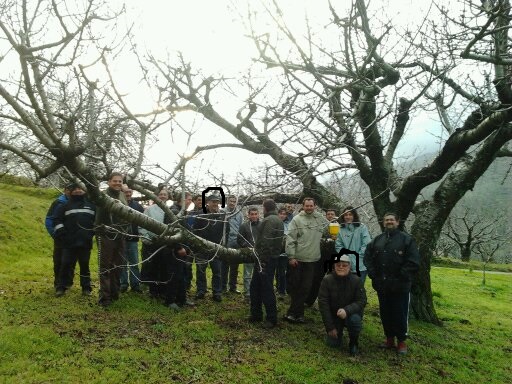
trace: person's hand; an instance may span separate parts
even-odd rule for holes
[[[337,312],[337,316],[342,319],[344,319],[348,316],[347,315],[346,311],[342,308],[339,308]]]
[[[338,334],[337,329],[332,329],[331,331],[327,332],[329,336],[329,337],[334,338],[338,338]]]
[[[299,263],[297,259],[293,258],[289,259],[289,265],[292,267],[297,267]]]

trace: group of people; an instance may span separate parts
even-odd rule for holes
[[[133,199],[131,189],[123,183],[123,175],[114,171],[108,181],[107,195],[159,222],[170,224],[169,209],[180,224],[202,239],[230,248],[252,248],[256,262],[243,264],[244,295],[250,303],[249,322],[261,322],[265,329],[274,328],[278,322],[277,298],[283,299],[288,294],[290,303],[283,320],[295,324],[305,323],[305,307],[317,303],[326,331],[326,344],[335,347],[341,347],[343,330],[347,329],[349,337],[349,351],[352,356],[359,353],[358,339],[361,331],[366,300],[365,280],[369,277],[378,296],[380,315],[386,339],[381,347],[395,350],[401,354],[407,353],[408,310],[411,285],[419,266],[419,253],[413,238],[399,229],[399,219],[395,213],[386,213],[383,218],[383,233],[372,239],[367,227],[361,222],[357,210],[351,206],[345,208],[338,218],[336,210],[328,209],[323,214],[319,211],[313,198],[305,198],[298,214],[291,203],[279,208],[273,200],[265,200],[262,205],[263,219],[257,206],[248,207],[245,223],[236,196],[228,196],[225,210],[220,208],[221,197],[213,193],[207,197],[204,212],[202,197],[186,193],[183,202],[170,204],[170,192],[164,188],[157,193],[158,200],[145,209]],[[191,287],[194,262],[196,274],[195,300],[204,299],[207,292],[206,269],[209,265],[212,271],[211,288],[213,301],[221,303],[224,292],[238,293],[238,263],[219,260],[215,251],[208,247],[199,252],[192,252],[186,244],[167,246],[158,235],[130,223],[88,201],[80,184],[73,183],[66,186],[64,193],[50,207],[45,224],[54,241],[55,296],[63,296],[73,283],[75,265],[78,260],[80,271],[80,284],[84,295],[91,295],[89,263],[93,234],[97,237],[99,258],[99,304],[107,307],[129,288],[135,292],[142,292],[141,284],[147,284],[151,298],[161,299],[171,310],[196,305],[187,294]],[[138,240],[142,239],[141,264],[138,257]]]

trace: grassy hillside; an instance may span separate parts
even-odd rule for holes
[[[512,382],[510,359],[512,355],[512,275],[488,275],[488,286],[482,287],[480,274],[467,271],[435,268],[432,277],[436,306],[445,326],[437,327],[412,320],[410,324],[410,354],[400,358],[393,352],[379,350],[376,346],[382,339],[376,296],[372,289],[368,289],[369,299],[361,341],[362,355],[351,359],[346,352],[329,349],[323,343],[324,330],[318,312],[309,308],[306,313],[309,320],[305,325],[295,326],[282,322],[277,329],[265,331],[244,321],[249,311],[241,296],[231,295],[218,305],[207,298],[195,308],[176,313],[140,294],[127,293],[107,311],[96,306],[97,286],[97,267],[94,255],[91,260],[94,286],[93,297],[83,297],[75,285],[65,297],[55,299],[52,284],[51,242],[44,229],[43,222],[47,207],[58,192],[0,185],[0,383],[163,383],[340,383],[349,378],[359,383],[499,383]],[[284,314],[287,304],[279,303],[279,313]]]

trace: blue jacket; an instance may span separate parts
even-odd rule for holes
[[[345,248],[358,253],[359,257],[359,271],[366,271],[366,268],[363,262],[363,260],[367,245],[371,241],[371,237],[367,228],[362,222],[358,227],[351,223],[352,224],[342,224],[335,243],[335,249],[338,253],[340,249]],[[351,261],[351,271],[356,273],[356,260],[355,255],[350,254],[349,256]]]
[[[45,221],[45,226],[47,230],[47,231],[53,238],[54,234],[55,224],[54,225],[55,216],[59,207],[60,207],[68,202],[68,198],[65,194],[61,194],[56,200],[54,200],[49,209],[46,216]]]
[[[64,248],[83,248],[92,249],[92,239],[94,235],[94,224],[96,209],[95,205],[86,199],[85,196],[71,196],[69,200],[66,204],[60,206],[58,210],[54,221],[55,225],[54,233],[54,237],[58,239],[62,239],[62,244]]]

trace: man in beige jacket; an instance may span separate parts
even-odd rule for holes
[[[316,212],[316,205],[313,198],[307,197],[303,201],[303,210],[293,218],[289,225],[286,240],[286,252],[288,256],[288,265],[287,278],[288,290],[291,299],[290,306],[284,319],[292,323],[304,323],[304,303],[307,297],[311,287],[314,272],[315,264],[321,257],[320,246],[320,241],[324,232],[327,230],[328,223],[323,214]]]

